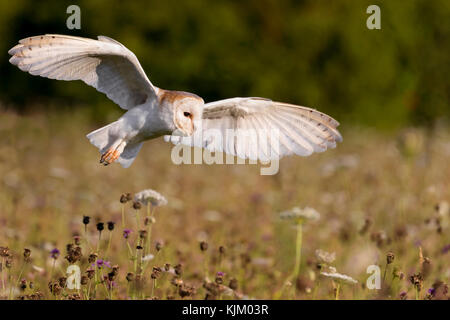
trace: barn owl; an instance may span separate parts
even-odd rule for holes
[[[314,109],[255,97],[226,99],[206,104],[201,97],[188,92],[165,90],[154,86],[148,78],[135,55],[121,43],[106,36],[99,36],[98,40],[64,35],[41,35],[20,40],[16,46],[9,50],[10,62],[29,74],[60,80],[81,80],[100,91],[126,111],[118,120],[88,134],[87,138],[101,153],[100,163],[107,165],[116,161],[126,168],[130,166],[136,157],[144,141],[163,136],[172,143],[203,147],[214,152],[225,152],[244,159],[265,160],[292,154],[303,156],[333,148],[342,140],[341,134],[336,129],[339,123],[331,117]],[[251,135],[211,141],[211,135],[202,135],[209,130],[225,134],[226,130],[252,130],[262,132],[277,129],[277,151],[272,153],[275,141],[271,141],[263,148],[258,145],[261,135]]]

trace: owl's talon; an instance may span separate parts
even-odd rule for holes
[[[106,166],[111,163],[112,163],[118,159],[120,155],[119,151],[116,149],[110,148],[101,156],[100,163]]]

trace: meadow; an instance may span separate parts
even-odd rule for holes
[[[94,124],[81,112],[51,112],[19,115],[11,111],[0,112],[0,299],[447,299],[450,274],[450,207],[450,152],[449,127],[440,123],[431,131],[420,128],[409,128],[388,132],[340,124],[344,141],[335,149],[305,158],[291,157],[281,160],[279,174],[272,176],[261,176],[259,166],[231,165],[176,165],[171,162],[170,153],[172,145],[160,139],[146,143],[132,166],[126,170],[117,164],[101,166],[97,149],[84,136],[103,124]],[[152,204],[134,201],[134,194],[152,188],[167,199],[167,204],[157,201]],[[379,266],[381,273],[381,289],[367,288],[367,268],[371,265]],[[81,269],[81,288],[72,290],[67,285],[67,270],[71,264]],[[316,219],[299,219],[296,213],[312,212]],[[296,206],[301,210],[288,211]],[[293,215],[295,219],[281,219]]]

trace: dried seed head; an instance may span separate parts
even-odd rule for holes
[[[125,193],[121,195],[120,200],[121,203],[125,203],[132,200],[132,196],[131,193]]]
[[[388,252],[386,256],[386,258],[387,264],[391,264],[394,260],[394,256],[395,257],[393,253],[392,252]]]
[[[182,266],[181,264],[177,264],[176,266],[175,264],[174,270],[176,274],[177,275],[181,275],[182,273]]]
[[[108,223],[107,221],[107,226],[109,231],[115,230],[114,229],[115,223],[111,221],[109,221]]]
[[[133,204],[133,209],[138,210],[142,209],[141,208],[141,203],[137,201],[134,201]]]
[[[98,255],[97,253],[91,253],[88,258],[88,262],[90,263],[94,263],[97,259]]]
[[[158,240],[155,244],[155,248],[158,252],[159,251],[162,249],[163,245],[163,243],[159,241]]]
[[[27,260],[27,262],[30,261],[31,251],[31,250],[27,248],[25,248],[24,251],[23,256],[26,262]]]
[[[226,250],[224,246],[220,246],[219,248],[219,252],[222,256],[223,255],[226,253]]]
[[[83,220],[82,221],[84,225],[88,225],[90,222],[90,217],[88,216],[83,216]]]
[[[58,280],[59,285],[63,288],[65,288],[66,287],[67,279],[66,277],[60,277]]]
[[[147,231],[145,230],[140,230],[139,233],[139,237],[142,239],[146,239],[147,235]]]
[[[99,232],[103,231],[104,229],[104,223],[102,222],[98,222],[100,223],[97,223],[96,227]]]
[[[410,277],[410,281],[416,288],[419,292],[422,288],[423,282],[423,277],[421,273],[420,272],[416,274],[414,274],[411,276]]]
[[[9,257],[10,253],[9,252],[9,248],[7,247],[0,247],[0,256],[3,257]]]
[[[170,264],[168,263],[167,262],[164,266],[164,269],[167,273],[170,269]]]
[[[27,284],[26,279],[21,279],[20,284],[20,289],[23,291],[25,291],[26,287],[27,289]]]
[[[12,257],[10,256],[8,256],[5,261],[5,266],[8,270],[9,269],[12,267]]]
[[[208,243],[204,241],[200,242],[200,247],[201,251],[206,251],[208,248]]]
[[[130,282],[134,280],[135,279],[134,275],[135,274],[131,272],[127,274],[126,279],[129,283]]]
[[[80,280],[81,285],[87,285],[89,281],[89,277],[84,275],[83,275]]]
[[[144,225],[149,226],[147,225],[154,224],[156,221],[156,219],[152,216],[148,217],[146,217],[144,221]]]
[[[87,271],[86,269],[87,276],[90,280],[91,279],[93,278],[95,274],[95,270],[93,269],[88,269]]]

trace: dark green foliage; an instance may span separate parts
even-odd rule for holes
[[[237,96],[259,96],[314,107],[329,113],[341,121],[353,121],[381,127],[390,127],[413,123],[430,124],[435,119],[450,114],[449,101],[450,3],[446,1],[411,0],[407,1],[283,1],[256,0],[252,1],[113,1],[101,0],[76,2],[81,8],[81,30],[66,29],[66,8],[75,1],[0,1],[0,69],[0,101],[22,110],[25,106],[48,105],[62,106],[85,105],[90,107],[94,117],[103,117],[112,104],[93,89],[82,84],[53,81],[28,75],[9,64],[7,52],[21,38],[46,33],[60,33],[91,37],[107,35],[123,43],[136,54],[152,82],[163,88],[191,91],[204,97],[206,101]],[[367,30],[366,25],[366,7],[371,4],[378,4],[381,9],[381,30]]]

